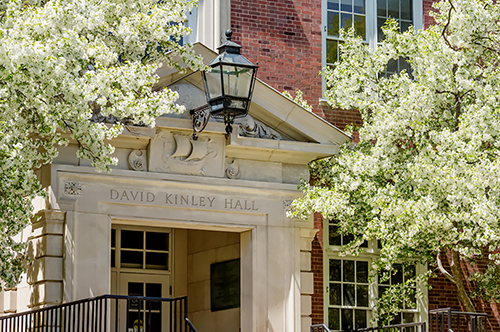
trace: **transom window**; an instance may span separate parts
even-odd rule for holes
[[[343,235],[339,233],[339,229],[337,221],[333,220],[329,220],[329,245],[332,246],[340,246],[345,245],[349,243],[354,240],[354,236],[351,234]],[[368,243],[369,242],[365,241],[361,244],[361,247],[366,248],[368,247]]]
[[[111,246],[111,268],[162,270],[169,270],[169,232],[146,231],[123,229],[112,229]]]

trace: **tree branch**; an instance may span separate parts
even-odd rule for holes
[[[456,51],[456,47],[452,46],[448,39],[447,40],[446,32],[450,24],[451,20],[451,14],[454,9],[455,11],[455,9],[451,1],[452,0],[449,0],[450,6],[450,8],[448,12],[448,20],[446,24],[443,29],[441,34],[443,38],[446,43],[452,50]]]
[[[456,284],[456,282],[452,275],[447,271],[444,268],[441,262],[440,256],[440,252],[439,250],[436,256],[437,264],[440,271],[445,277],[453,283]]]
[[[462,269],[460,259],[459,253],[455,250],[451,250],[452,258],[454,263],[451,267],[454,276],[456,281],[455,284],[457,288],[457,294],[458,298],[462,305],[464,310],[468,312],[476,312],[475,308],[471,300],[465,287],[465,280]]]

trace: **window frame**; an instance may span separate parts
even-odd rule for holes
[[[366,24],[367,34],[366,39],[370,47],[375,48],[377,44],[377,13],[376,0],[366,0]],[[327,31],[328,27],[328,11],[327,6],[328,0],[322,0],[322,18],[321,16],[322,24],[321,30],[322,44],[322,70],[324,70],[326,66]],[[412,8],[413,18],[413,25],[417,31],[423,28],[423,0],[413,0]],[[323,76],[322,83],[323,98],[326,90],[326,83]]]
[[[109,249],[110,253],[110,268],[111,272],[116,272],[117,274],[124,273],[152,274],[167,275],[173,275],[173,234],[172,229],[168,228],[146,227],[135,226],[116,224],[112,224],[111,231],[115,230],[115,247],[112,246],[111,237],[110,240],[110,245]],[[147,249],[143,243],[144,248],[135,250],[130,248],[125,248],[126,251],[131,251],[142,252],[144,259],[141,268],[122,267],[120,263],[121,259],[121,252],[123,249],[121,245],[121,234],[119,237],[117,233],[122,231],[132,231],[143,232],[143,236],[146,237],[146,232],[161,233],[168,234],[168,247],[167,251],[162,251],[168,254],[167,263],[167,269],[163,269],[147,268],[145,257],[145,252],[158,252],[157,250]],[[114,249],[115,266],[111,266],[111,255],[113,255],[113,251]]]
[[[379,251],[377,241],[368,241],[368,248],[362,248],[361,253],[357,256],[340,256],[342,246],[330,245],[329,238],[329,225],[332,223],[327,218],[323,218],[323,297],[323,304],[324,324],[329,326],[328,317],[328,313],[330,306],[329,302],[330,298],[329,290],[330,282],[329,278],[330,274],[330,259],[358,261],[368,261],[369,267],[374,260],[378,257]],[[405,313],[412,312],[415,316],[415,322],[428,320],[428,289],[421,284],[417,284],[416,290],[423,292],[423,297],[417,300],[417,304],[415,309],[402,309],[399,313]],[[368,301],[370,310],[367,310],[367,327],[374,327],[371,321],[373,314],[373,307],[378,296],[379,281],[373,283],[369,283],[368,290]],[[416,264],[415,269],[417,274],[422,274],[427,272],[427,266],[420,264]],[[344,308],[355,309],[355,307],[346,306]],[[369,277],[372,276],[369,269]],[[338,330],[331,330],[333,332]]]

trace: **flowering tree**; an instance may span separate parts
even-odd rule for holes
[[[10,286],[17,282],[22,271],[25,245],[14,241],[13,237],[25,227],[33,216],[32,199],[45,194],[33,171],[52,161],[57,155],[57,146],[68,144],[67,135],[78,144],[77,157],[90,159],[98,171],[106,170],[117,161],[112,157],[113,147],[103,142],[119,135],[123,128],[119,120],[111,125],[89,121],[95,112],[149,125],[154,125],[156,117],[164,113],[183,111],[181,107],[174,104],[177,94],[167,89],[155,90],[154,86],[158,79],[154,74],[161,64],[181,68],[175,59],[179,58],[193,68],[201,68],[202,63],[189,46],[181,46],[176,42],[191,31],[183,23],[186,18],[185,14],[195,3],[189,0],[77,0],[1,0],[0,5],[0,260],[0,278]]]
[[[342,60],[326,71],[327,96],[332,108],[359,109],[365,125],[359,130],[360,140],[356,146],[344,145],[336,157],[312,164],[313,186],[303,182],[304,197],[294,203],[295,215],[306,216],[315,210],[327,218],[337,219],[342,233],[353,233],[355,240],[343,249],[345,253],[358,254],[363,240],[381,240],[380,258],[374,263],[374,271],[390,271],[396,262],[417,262],[433,266],[456,286],[458,297],[464,311],[475,311],[466,284],[467,279],[475,281],[474,295],[498,301],[500,297],[500,253],[500,181],[500,3],[492,0],[445,0],[434,5],[436,24],[423,31],[410,30],[401,34],[395,21],[387,22],[384,29],[386,37],[373,51],[351,32],[343,33],[346,43],[341,47]],[[400,304],[409,298],[414,282],[426,282],[433,273],[414,277],[384,293],[377,303],[379,318],[395,312]],[[391,75],[384,73],[389,60],[404,58],[411,66],[411,73],[404,71]],[[488,263],[487,269],[471,276],[463,264],[485,259]],[[448,253],[452,262],[446,270],[441,263],[440,254]]]

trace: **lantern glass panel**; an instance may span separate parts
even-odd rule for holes
[[[252,78],[253,68],[223,65],[224,91],[225,95],[229,95],[244,98],[248,98],[251,86],[251,82]]]
[[[205,73],[206,79],[206,86],[208,90],[209,94],[209,98],[212,99],[223,96],[222,95],[221,73],[221,67],[219,66],[215,66],[217,67],[213,67],[211,71]]]

